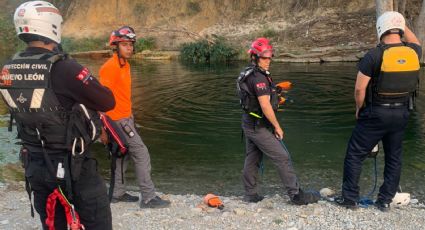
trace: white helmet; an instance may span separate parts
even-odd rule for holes
[[[36,35],[44,37],[49,39],[59,44],[61,41],[62,17],[59,11],[55,6],[48,2],[42,1],[30,1],[22,4],[17,8],[14,14],[14,21],[15,27],[18,37],[22,40],[26,42],[32,41],[34,39],[32,35]]]
[[[383,34],[388,31],[392,29],[398,29],[404,32],[405,28],[405,20],[402,14],[399,13],[394,11],[387,11],[382,14],[377,20],[376,26],[378,37],[379,40]]]

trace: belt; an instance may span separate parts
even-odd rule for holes
[[[407,104],[405,103],[385,103],[381,104],[373,104],[377,106],[387,107],[391,108],[389,107],[400,107],[407,106]]]

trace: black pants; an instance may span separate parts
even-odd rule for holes
[[[382,140],[385,156],[384,181],[379,191],[378,199],[387,203],[391,202],[398,188],[401,174],[402,156],[402,141],[404,136],[404,132],[408,121],[409,113],[407,106],[394,107],[372,106],[368,106],[361,111],[354,130],[348,144],[344,165],[344,170],[342,192],[344,199],[357,202],[359,198],[359,179],[361,172],[362,164],[368,154],[379,141]]]
[[[72,181],[73,199],[71,202],[80,216],[81,223],[89,230],[94,229],[104,230],[112,229],[112,220],[110,206],[106,190],[105,183],[97,171],[97,161],[93,158],[86,157],[83,162],[81,170],[81,175],[77,181]],[[25,171],[26,176],[29,182],[34,195],[34,206],[40,217],[44,229],[47,229],[45,222],[47,216],[46,211],[46,202],[48,197],[58,185],[57,179],[50,174],[42,157],[42,153],[35,155],[31,152],[28,166]],[[59,201],[57,200],[55,216],[55,229],[67,229],[67,225],[64,210]],[[60,182],[62,190],[67,194],[65,182]],[[56,170],[59,157],[52,161]]]

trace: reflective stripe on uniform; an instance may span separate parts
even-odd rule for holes
[[[32,96],[30,108],[40,108],[41,106],[42,101],[45,91],[45,89],[34,89]]]
[[[17,106],[13,100],[9,92],[7,91],[9,90],[4,89],[0,89],[0,91],[7,103],[11,108],[17,108]]]

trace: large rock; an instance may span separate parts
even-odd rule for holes
[[[359,58],[355,55],[345,55],[343,56],[334,56],[322,57],[320,58],[322,62],[355,62],[359,61]]]
[[[145,50],[143,51],[138,53],[134,55],[134,58],[138,58],[148,60],[167,60],[176,59],[179,57],[180,53],[181,52],[175,51],[155,51]]]
[[[322,188],[320,191],[320,195],[323,197],[329,197],[335,195],[335,191],[331,190],[333,189],[326,188]]]
[[[233,211],[236,215],[241,216],[243,216],[247,214],[247,211],[241,208],[235,208]]]
[[[276,62],[294,63],[319,63],[321,62],[320,58],[316,57],[318,58],[277,58],[272,60]]]

